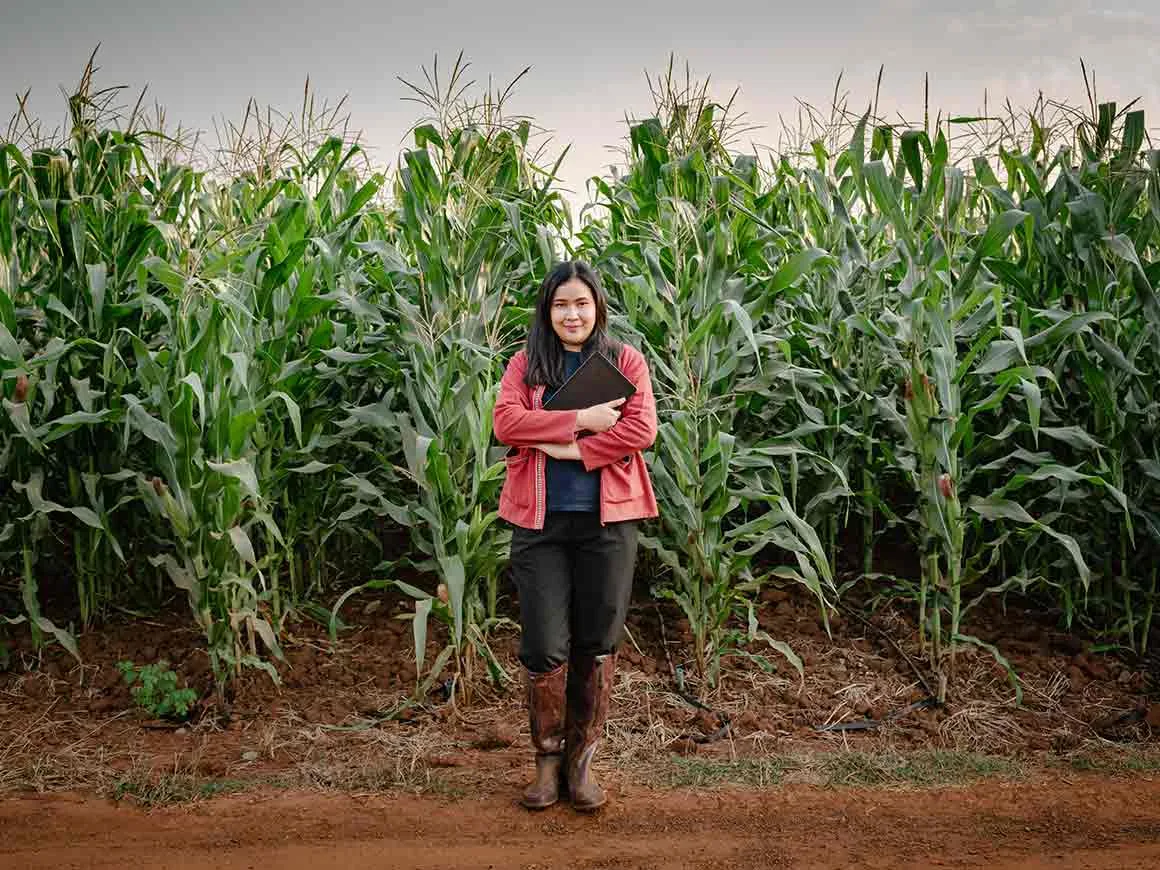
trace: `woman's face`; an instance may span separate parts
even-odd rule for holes
[[[591,289],[581,280],[572,278],[558,287],[553,296],[550,308],[553,329],[567,350],[572,351],[579,351],[592,333],[596,322],[596,304]]]

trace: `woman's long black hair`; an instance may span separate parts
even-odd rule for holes
[[[621,347],[619,342],[614,341],[607,333],[607,300],[605,292],[596,274],[587,263],[577,260],[558,263],[541,283],[535,312],[529,332],[526,348],[528,361],[524,382],[530,387],[542,385],[557,387],[565,380],[565,369],[563,344],[553,328],[551,318],[551,306],[556,291],[561,285],[574,278],[586,283],[592,294],[596,309],[595,324],[582,352],[585,359],[593,352],[602,352],[616,365]]]

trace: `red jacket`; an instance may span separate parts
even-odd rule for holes
[[[577,411],[548,411],[542,408],[545,386],[527,387],[524,382],[527,363],[526,352],[521,350],[511,359],[503,376],[493,418],[495,435],[500,442],[515,449],[508,452],[505,482],[500,496],[499,516],[520,527],[542,530],[547,508],[546,475],[547,454],[531,446],[538,443],[571,443],[577,430]],[[647,363],[639,351],[625,344],[616,365],[638,390],[621,407],[621,417],[610,429],[577,440],[583,464],[588,471],[600,469],[600,516],[602,524],[657,517],[657,503],[642,451],[653,445],[658,431],[655,404]]]

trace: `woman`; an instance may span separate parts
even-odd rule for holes
[[[494,413],[494,432],[500,442],[511,447],[498,515],[512,524],[511,568],[519,596],[522,637],[519,657],[525,669],[532,741],[536,752],[536,777],[521,800],[530,809],[544,809],[557,801],[561,782],[566,782],[574,808],[592,811],[605,803],[607,796],[591,775],[591,760],[604,729],[616,660],[632,586],[637,543],[637,521],[657,516],[656,500],[642,453],[656,438],[656,411],[647,365],[640,352],[607,336],[607,298],[593,270],[581,261],[560,263],[543,281],[525,349],[515,354],[504,373]],[[590,353],[604,353],[636,387],[633,397],[576,411],[545,411],[542,406]]]

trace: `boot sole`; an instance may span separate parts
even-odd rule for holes
[[[547,809],[556,804],[558,800],[545,803],[531,803],[521,800],[520,803],[524,808],[533,811],[541,811]]]
[[[573,798],[570,801],[572,808],[579,812],[586,813],[593,812],[602,808],[608,803],[608,797],[605,793],[598,802],[577,803]]]
[[[607,803],[607,800],[594,804],[588,804],[580,805],[573,803],[572,805],[575,810],[582,813],[592,813],[597,811],[604,807]]]

